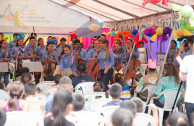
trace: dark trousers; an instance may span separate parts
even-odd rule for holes
[[[101,80],[105,86],[105,91],[107,91],[109,89],[108,86],[110,80],[113,75],[113,68],[110,68],[107,73],[108,74],[104,74],[104,70],[101,70],[101,77],[100,75]]]
[[[186,102],[185,105],[186,110],[188,119],[189,119],[189,122],[190,126],[192,126],[191,114],[194,112],[194,103],[192,103]]]
[[[41,73],[37,74],[39,75],[34,75],[36,84],[38,84],[40,81]]]

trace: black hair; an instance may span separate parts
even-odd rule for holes
[[[39,42],[44,39],[42,38],[38,38],[38,47],[40,45]]]
[[[123,76],[121,73],[116,73],[114,77],[114,79],[115,83],[119,83],[122,87],[122,89],[124,89],[124,85]]]
[[[24,73],[29,73],[29,68],[27,67],[22,67],[21,70],[20,74],[22,75]]]
[[[50,44],[54,45],[51,43],[47,43],[46,48],[47,52],[48,51],[48,47]]]
[[[73,110],[76,111],[81,111],[83,108],[85,104],[85,100],[83,96],[79,94],[75,93],[72,95],[73,99],[73,103],[72,101],[73,105]]]
[[[4,41],[6,40],[2,40],[0,42],[0,48],[1,48],[3,41]]]
[[[16,46],[20,46],[18,44],[19,40],[23,39],[22,40],[24,39],[22,38],[21,38],[17,40]]]
[[[1,32],[0,35],[3,35],[4,36],[3,32],[2,34]]]
[[[18,35],[18,33],[14,33],[13,36],[13,37]]]
[[[123,37],[121,36],[118,37],[121,38],[123,41]]]
[[[100,35],[106,37],[106,35],[104,34],[102,34]]]
[[[80,40],[76,39],[73,44],[80,43]]]
[[[65,45],[64,48],[68,48],[70,51],[71,49],[70,45]]]
[[[85,73],[86,69],[86,64],[84,63],[79,63],[76,68],[77,68],[78,72],[78,75],[83,75],[81,74]]]
[[[75,74],[70,74],[72,75],[69,75],[70,80],[71,79],[77,76],[73,75]]]
[[[25,85],[25,84],[29,83],[30,80],[31,82],[32,78],[30,73],[23,73],[21,77],[21,83]]]
[[[3,110],[0,110],[0,126],[4,126],[6,122],[7,119],[6,114]]]
[[[111,121],[112,119],[112,122],[113,126],[132,126],[133,124],[133,115],[131,111],[127,109],[121,108],[117,109],[114,113],[113,111],[112,117]]]
[[[187,116],[180,112],[175,112],[173,113],[168,117],[166,121],[166,125],[175,126],[189,126],[188,120]]]
[[[34,95],[37,89],[36,85],[32,83],[27,83],[25,86],[25,92],[27,96],[30,95]]]
[[[68,113],[66,111],[68,105],[71,104],[72,104],[72,95],[69,91],[65,90],[60,90],[56,92],[54,96],[52,107],[52,112],[54,119],[53,123],[52,121],[52,126],[64,126],[66,125],[66,121],[65,117]]]
[[[66,43],[66,39],[65,38],[61,38],[60,41],[60,42],[65,41]]]
[[[173,42],[174,42],[177,48],[177,42],[174,40],[170,41]]]
[[[142,43],[144,44],[145,43],[141,41],[140,43],[139,41],[139,44]]]
[[[150,73],[151,72],[155,72],[156,70],[157,69],[149,68]]]
[[[93,87],[93,91],[96,92],[103,92],[105,87],[104,88],[104,84],[100,81],[98,81],[94,83]]]
[[[34,35],[33,37],[32,35],[30,38],[31,41],[31,39],[35,39]]]
[[[111,97],[115,99],[120,97],[120,96],[122,92],[122,86],[120,84],[116,83],[112,84],[114,85],[111,85],[110,89],[110,93]]]
[[[1,80],[0,82],[0,89],[4,90],[5,89],[5,85]]]
[[[70,45],[65,45],[62,51],[60,53],[59,51],[58,58],[60,62],[61,57],[64,53],[64,48],[68,48],[70,51],[71,49]]]
[[[31,33],[31,37],[36,36],[38,35],[35,33]]]
[[[57,84],[59,84],[59,81],[62,76],[60,75],[62,74],[56,74],[54,77],[54,82]]]
[[[137,112],[137,108],[135,103],[133,102],[135,101],[130,100],[126,100],[122,102],[121,101],[120,108],[124,108],[129,110],[132,111],[133,115],[134,117]]]
[[[51,37],[52,39],[52,36],[48,36],[48,38],[47,39]]]
[[[48,74],[44,77],[44,81],[53,81],[54,79],[53,75],[52,74]]]

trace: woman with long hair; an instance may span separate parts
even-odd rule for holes
[[[120,44],[118,41],[115,45],[114,55],[115,61],[115,66],[114,67],[117,72],[121,71],[120,70],[121,68],[124,74],[125,67],[123,63],[123,49],[122,49]]]
[[[10,100],[3,102],[0,104],[0,109],[2,109],[6,112],[15,111],[28,111],[29,107],[29,106],[26,101],[22,100],[22,99],[24,92],[23,93],[24,89],[24,86],[22,84],[15,82],[11,83],[10,83],[7,88],[10,96]]]
[[[63,49],[63,50],[60,55],[62,56],[60,58],[59,56],[60,64],[60,72],[61,76],[68,76],[72,74],[76,75],[76,74],[75,70],[76,72],[75,60],[75,56],[72,55],[71,51],[71,47],[69,45],[65,45]]]
[[[92,61],[90,60],[95,60],[95,57],[100,50],[99,44],[99,40],[97,39],[96,38],[93,42],[93,48],[89,50],[88,55],[88,62]]]
[[[12,59],[11,58],[10,52],[7,47],[7,42],[5,40],[1,40],[0,43],[0,62],[8,62]],[[4,82],[6,86],[8,85],[9,81],[8,76],[9,78],[9,72],[0,72],[0,82],[1,80],[2,75],[4,78]]]
[[[105,86],[105,90],[106,92],[109,88],[108,87],[109,81],[113,75],[114,59],[114,55],[112,51],[111,49],[110,51],[110,47],[109,42],[107,39],[101,39],[100,41],[101,51],[100,51],[97,59],[99,63],[101,72],[101,80]]]
[[[52,107],[52,114],[49,116],[45,118],[44,122],[44,126],[74,126],[74,124],[65,119],[66,115],[67,115],[71,112],[72,106],[72,95],[69,91],[65,90],[60,90],[55,93],[53,102]]]

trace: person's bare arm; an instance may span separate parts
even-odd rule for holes
[[[152,110],[153,114],[153,117],[156,122],[156,126],[159,126],[159,120],[157,106],[156,108],[155,104],[149,104],[148,107]]]

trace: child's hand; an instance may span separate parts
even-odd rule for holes
[[[153,112],[157,111],[157,106],[156,108],[155,104],[149,104],[148,107],[151,108],[151,109]]]

